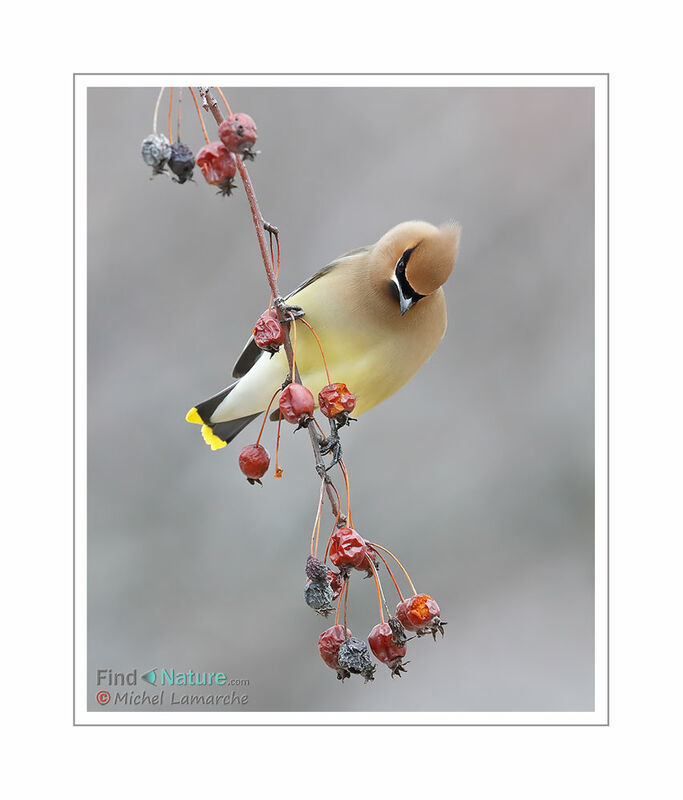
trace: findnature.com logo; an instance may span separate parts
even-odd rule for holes
[[[249,686],[249,680],[230,678],[225,672],[212,672],[193,670],[180,671],[173,668],[151,669],[139,675],[140,680],[161,691],[154,693],[145,689],[141,692],[128,687],[138,687],[138,669],[127,672],[117,672],[109,668],[96,670],[96,682],[98,687],[103,686],[114,687],[114,691],[101,690],[97,692],[96,699],[100,706],[110,705],[117,706],[200,706],[204,705],[242,706],[248,703],[248,694],[240,694],[234,689],[228,694],[215,692],[207,693],[187,693],[171,691],[166,691],[161,687],[240,687]]]

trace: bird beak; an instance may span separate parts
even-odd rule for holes
[[[399,290],[400,311],[403,316],[412,306],[414,304],[411,298],[406,299]]]
[[[395,273],[392,277],[392,280],[396,286],[398,293],[399,302],[400,306],[400,311],[401,315],[404,315],[414,303],[412,298],[406,298],[402,290],[398,279]]]

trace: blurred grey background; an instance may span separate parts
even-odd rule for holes
[[[390,546],[407,566],[419,590],[435,596],[448,623],[445,639],[410,642],[408,674],[397,681],[379,664],[374,683],[338,682],[317,654],[317,636],[328,624],[303,603],[304,567],[319,487],[306,434],[283,429],[284,479],[251,488],[236,467],[239,448],[256,437],[251,427],[231,446],[212,453],[184,417],[188,408],[228,384],[235,359],[269,296],[243,188],[221,199],[196,170],[196,183],[179,186],[162,176],[151,181],[139,154],[140,140],[150,132],[157,87],[142,89],[90,89],[88,96],[88,427],[88,704],[94,710],[97,668],[220,671],[249,682],[247,707],[221,706],[223,713],[258,711],[582,711],[594,708],[594,559],[593,357],[594,133],[592,89],[315,89],[225,88],[232,108],[252,115],[259,127],[261,156],[249,167],[264,216],[282,230],[282,291],[291,289],[338,254],[375,240],[403,219],[459,220],[464,228],[460,257],[448,284],[449,329],[436,354],[411,383],[344,432],[345,458],[350,471],[355,524],[362,534]],[[349,604],[349,628],[363,638],[378,619],[373,583],[355,574]],[[197,151],[204,141],[187,91],[183,94],[183,139]],[[274,454],[274,429],[265,444]]]

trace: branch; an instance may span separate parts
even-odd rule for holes
[[[268,254],[264,232],[266,230],[277,237],[279,233],[278,229],[266,222],[260,211],[252,183],[242,157],[237,155],[237,166],[250,207],[263,262],[274,305],[277,309],[285,334],[283,345],[289,366],[289,375],[292,382],[301,383],[299,372],[293,360],[293,351],[289,334],[289,322],[286,309],[286,304],[279,292],[276,276]],[[343,527],[346,521],[338,506],[333,487],[333,483],[326,470],[321,451],[322,436],[317,433],[313,425],[309,424],[307,427],[314,455],[317,474],[324,480],[332,514],[335,518],[339,527]],[[219,126],[225,120],[216,101],[211,94],[210,87],[200,87],[199,91],[205,109],[210,111]]]

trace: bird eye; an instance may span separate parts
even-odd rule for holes
[[[397,263],[396,268],[398,269],[400,266],[404,271],[411,255],[415,249],[415,247],[405,250],[400,258]]]
[[[411,254],[415,251],[415,246],[404,251],[397,262],[392,280],[396,287],[402,315],[403,314],[425,296],[420,294],[410,285],[406,275],[406,267]]]

